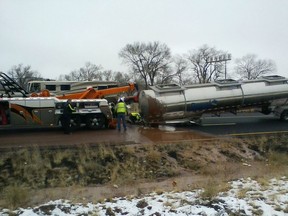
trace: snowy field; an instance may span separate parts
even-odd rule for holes
[[[184,215],[222,216],[235,215],[246,215],[281,216],[288,215],[288,177],[283,177],[280,179],[271,179],[270,181],[261,184],[249,178],[230,182],[231,187],[228,191],[218,194],[212,201],[204,200],[200,197],[202,189],[191,191],[177,192],[173,192],[158,194],[154,193],[143,197],[130,198],[126,197],[110,199],[111,200],[102,203],[74,204],[66,200],[61,200],[51,201],[42,205],[32,208],[22,209],[18,209],[12,212],[7,209],[1,209],[0,215],[6,216],[10,215],[29,216],[38,216],[53,215],[57,216],[80,215],[104,215],[152,215],[159,216],[167,215],[171,216],[175,215],[179,216]]]

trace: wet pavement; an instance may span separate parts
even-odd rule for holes
[[[93,145],[94,144],[145,144],[163,142],[185,141],[195,139],[203,139],[211,137],[211,136],[184,128],[176,128],[169,126],[164,126],[156,128],[151,128],[134,125],[128,125],[127,131],[119,131],[115,129],[93,130],[82,129],[75,131],[69,135],[64,134],[60,128],[31,129],[5,130],[0,129],[0,139],[1,141],[0,148],[21,148],[29,146],[70,146],[85,144]]]
[[[202,133],[198,131],[195,131],[191,130],[188,126],[187,128],[183,127],[164,126],[160,126],[157,128],[139,128],[138,131],[142,136],[147,138],[152,142],[154,143],[165,142],[188,141],[190,140],[211,138],[212,136],[211,135]]]

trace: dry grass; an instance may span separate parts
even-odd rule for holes
[[[221,181],[217,179],[214,179],[210,178],[202,184],[203,191],[202,192],[200,195],[201,198],[204,199],[211,200],[217,196],[220,192],[224,192],[229,190],[230,189],[230,185],[227,183]]]
[[[31,188],[37,189],[59,187],[70,188],[62,195],[69,198],[75,193],[73,188],[108,184],[120,186],[114,194],[125,195],[128,187],[138,188],[136,194],[140,195],[148,191],[138,185],[139,180],[152,181],[180,177],[183,172],[192,175],[202,175],[202,180],[189,181],[178,184],[176,189],[184,189],[203,188],[202,198],[211,199],[221,191],[228,191],[227,181],[241,177],[245,173],[249,173],[252,178],[257,178],[261,181],[261,185],[267,185],[266,181],[271,175],[276,178],[278,174],[288,176],[288,162],[287,151],[283,150],[287,144],[286,138],[259,137],[248,140],[230,139],[207,141],[192,140],[181,143],[174,143],[150,145],[118,146],[101,145],[94,147],[85,144],[73,149],[40,150],[36,147],[29,149],[22,149],[1,154],[0,159],[0,195],[7,204],[12,206],[23,205],[19,200],[25,201],[26,197],[19,199],[21,188]],[[253,158],[257,158],[258,163],[267,163],[267,166],[257,167],[254,163],[251,167],[243,166],[243,163],[253,163]],[[55,197],[57,193],[47,192],[46,197]],[[7,197],[7,189],[12,190],[11,197]],[[165,189],[158,189],[161,193]],[[157,188],[168,188],[159,186]],[[17,187],[13,185],[23,185]],[[174,189],[170,184],[170,189]]]
[[[15,209],[19,207],[20,206],[24,206],[27,204],[29,196],[29,192],[28,188],[22,186],[18,186],[14,185],[16,186],[9,186],[3,189],[2,195],[5,201],[3,207],[6,207],[10,209]]]
[[[281,166],[287,166],[288,164],[288,160],[287,153],[285,152],[277,152],[273,151],[268,154],[268,164],[269,162],[270,166],[273,166],[273,168]]]
[[[237,194],[237,197],[240,199],[242,199],[246,197],[246,193],[252,189],[250,188],[243,188],[239,190]]]
[[[227,163],[213,164],[209,166],[207,166],[202,169],[201,170],[201,174],[205,175],[206,176],[214,176],[214,178],[221,179],[221,181],[225,181],[229,180],[235,176],[235,174],[239,173],[239,165],[238,163],[234,163],[230,162],[232,163]]]

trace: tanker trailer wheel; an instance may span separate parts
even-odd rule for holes
[[[284,121],[288,121],[288,110],[285,110],[281,113],[280,120]]]
[[[106,118],[102,115],[88,115],[86,118],[86,127],[92,129],[99,129],[106,128],[107,124]]]

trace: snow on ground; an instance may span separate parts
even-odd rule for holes
[[[176,192],[170,192],[159,194],[153,193],[141,198],[139,197],[132,198],[126,197],[115,198],[105,202],[93,204],[74,204],[67,200],[61,200],[51,201],[42,205],[32,208],[22,209],[18,209],[12,212],[7,209],[1,209],[0,215],[7,216],[12,214],[22,216],[38,216],[53,215],[57,216],[80,215],[140,215],[152,215],[159,216],[167,215],[171,216],[176,215],[178,216],[185,215],[226,216],[231,215],[246,215],[281,216],[288,215],[288,177],[283,177],[280,179],[272,179],[268,182],[262,182],[262,184],[249,178],[230,182],[231,187],[228,191],[220,193],[211,201],[202,199],[201,196],[202,189],[192,191]]]

